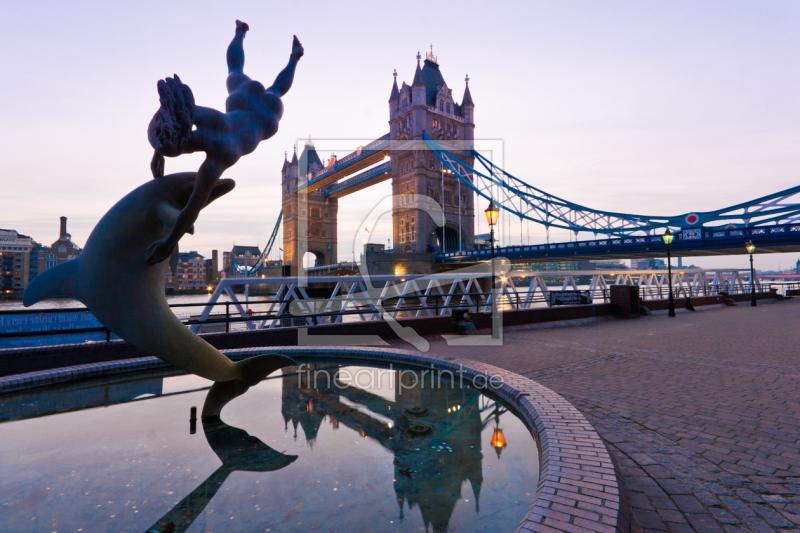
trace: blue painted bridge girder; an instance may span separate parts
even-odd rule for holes
[[[701,228],[689,229],[676,233],[671,247],[673,255],[685,257],[747,254],[745,243],[750,240],[756,245],[756,253],[800,252],[800,223],[782,225],[729,229]],[[534,263],[539,262],[647,258],[666,258],[666,247],[660,235],[630,236],[591,240],[523,246],[500,247],[495,249],[495,257],[505,257],[513,263]],[[490,258],[490,249],[436,254],[436,263],[452,263],[461,264],[485,261]]]
[[[340,159],[332,166],[323,169],[306,179],[298,180],[297,191],[303,193],[309,193],[333,183],[380,161],[388,156],[390,143],[388,133]]]
[[[340,198],[381,182],[391,178],[391,161],[387,162],[372,168],[346,180],[341,181],[323,187],[323,196],[328,197]]]

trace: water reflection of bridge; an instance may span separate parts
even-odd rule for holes
[[[391,391],[392,400],[346,381],[340,368],[321,365],[283,368],[282,413],[287,427],[291,423],[297,437],[297,425],[301,426],[308,442],[312,446],[326,420],[335,429],[342,425],[376,441],[394,454],[394,488],[402,521],[406,502],[410,510],[418,506],[426,528],[438,533],[446,531],[457,502],[461,499],[463,482],[469,481],[474,495],[475,509],[479,513],[479,496],[483,480],[482,471],[481,433],[491,418],[482,419],[481,414],[494,408],[494,404],[482,405],[481,394],[472,389],[443,381],[441,387],[430,387],[430,377],[423,385],[413,374],[386,371],[382,389]],[[431,435],[412,438],[405,432],[409,425],[420,422],[432,426],[434,430]],[[404,410],[419,406],[427,407],[429,414],[419,418],[409,417]],[[368,369],[376,376],[378,369]]]

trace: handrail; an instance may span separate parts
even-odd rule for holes
[[[210,314],[207,318],[189,317],[180,320],[187,326],[206,326],[225,325],[225,331],[229,333],[231,324],[273,320],[285,322],[295,319],[308,320],[320,325],[328,317],[361,315],[377,313],[373,308],[362,306],[351,309],[302,313],[287,313],[254,311],[248,316],[231,316],[230,307],[237,302],[217,302],[213,303],[197,303],[171,304],[170,308],[217,306],[226,306],[225,314]],[[353,304],[378,302],[386,313],[416,313],[424,308],[413,302],[425,299],[429,311],[435,312],[436,316],[443,316],[445,310],[463,308],[478,308],[488,304],[489,291],[458,293],[452,296],[458,297],[456,303],[444,304],[447,294],[408,294],[387,296],[383,298],[352,296],[346,299]],[[673,294],[675,298],[738,294],[750,294],[751,286],[741,287],[727,286],[712,287],[673,287]],[[61,329],[42,331],[0,333],[0,339],[7,338],[47,337],[63,335],[106,332],[106,342],[111,341],[111,333],[105,326],[91,328]],[[60,308],[32,310],[1,311],[0,315],[57,313],[84,313],[89,311],[85,308]],[[498,293],[498,305],[520,309],[525,293]],[[666,288],[640,287],[640,297],[646,300],[667,299],[669,292]],[[609,298],[609,289],[581,289],[582,292],[589,292],[593,298],[606,302]],[[265,299],[247,302],[251,304],[288,304],[304,300],[292,299]],[[534,304],[549,304],[544,294],[527,298],[528,302]],[[757,293],[777,291],[771,283],[764,292],[764,284],[756,283]],[[461,302],[465,297],[475,297],[476,301],[472,305]],[[789,283],[788,285],[800,287],[800,283]],[[394,306],[384,305],[395,300]],[[398,300],[406,300],[402,306]],[[282,327],[297,327],[291,325]]]

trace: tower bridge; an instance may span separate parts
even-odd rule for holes
[[[493,199],[506,216],[572,232],[576,238],[570,242],[522,245],[499,248],[496,253],[514,262],[540,262],[595,259],[618,259],[665,256],[666,248],[659,235],[668,228],[677,235],[672,250],[679,256],[696,256],[746,254],[744,242],[751,239],[757,246],[757,253],[800,252],[800,186],[715,211],[686,213],[673,216],[654,216],[620,213],[589,208],[547,193],[501,169],[474,148],[475,110],[467,76],[461,101],[457,103],[431,50],[423,60],[419,53],[412,82],[398,84],[396,70],[389,99],[389,132],[337,159],[335,155],[323,163],[310,139],[298,157],[296,147],[292,159],[285,158],[281,173],[282,210],[269,244],[262,254],[265,264],[283,218],[283,258],[292,275],[301,274],[305,253],[315,255],[315,270],[337,264],[338,247],[337,234],[338,199],[389,180],[393,197],[393,254],[383,258],[386,264],[428,264],[427,273],[449,268],[448,264],[466,264],[488,260],[490,251],[475,247],[475,201]],[[433,199],[443,210],[443,220],[434,221],[418,202],[421,197]],[[593,240],[579,240],[580,232],[593,234]],[[393,268],[375,274],[395,273]]]
[[[444,226],[434,220],[413,201],[397,201],[393,209],[393,239],[395,252],[424,253],[437,249],[472,250],[474,239],[474,195],[436,159],[432,151],[424,147],[424,136],[428,132],[441,142],[460,141],[461,147],[453,153],[471,164],[473,157],[471,151],[474,138],[474,107],[467,78],[461,103],[456,101],[440,70],[438,60],[431,51],[423,60],[419,53],[412,83],[398,84],[395,72],[389,100],[389,132],[338,160],[334,155],[324,164],[311,141],[307,142],[298,157],[296,149],[291,160],[285,159],[282,171],[283,250],[285,263],[289,264],[292,273],[298,273],[306,253],[314,254],[316,268],[337,263],[337,231],[338,199],[389,180],[396,198],[414,198],[418,195],[427,195],[440,204],[444,212]]]

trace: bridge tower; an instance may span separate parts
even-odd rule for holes
[[[430,244],[442,251],[471,250],[474,244],[474,194],[453,175],[446,173],[432,152],[425,149],[422,139],[423,131],[469,165],[475,164],[470,151],[474,142],[474,104],[469,90],[467,77],[461,105],[453,99],[452,91],[443,78],[437,58],[432,54],[432,46],[422,65],[419,52],[414,78],[410,86],[403,82],[402,87],[398,88],[396,72],[389,102],[392,175],[392,191],[398,200],[393,207],[393,228],[394,252],[427,252]],[[427,213],[413,207],[413,194],[429,196],[441,205],[445,214],[445,226],[442,231]],[[404,147],[402,141],[417,141]]]
[[[323,196],[323,189],[318,189],[308,194],[296,192],[298,178],[321,170],[323,166],[313,144],[309,138],[298,160],[295,146],[292,160],[285,159],[282,169],[283,247],[284,264],[291,266],[291,276],[299,275],[305,254],[310,251],[315,257],[315,267],[337,263],[337,229],[338,199]]]

